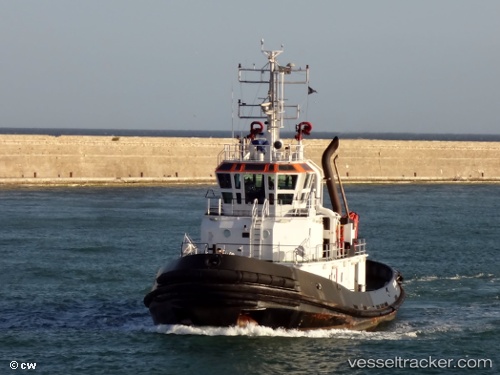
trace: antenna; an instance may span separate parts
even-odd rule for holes
[[[234,97],[233,86],[231,83],[231,130],[232,138],[234,139],[235,135],[234,137]]]
[[[261,52],[265,54],[266,55],[268,59],[273,59],[271,60],[275,61],[275,58],[284,51],[284,44],[281,44],[281,49],[279,50],[265,50],[264,47],[264,40],[262,37],[261,42]]]

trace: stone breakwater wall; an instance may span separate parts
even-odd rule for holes
[[[127,182],[172,182],[215,181],[214,169],[219,160],[224,144],[237,143],[235,139],[207,138],[81,136],[5,135],[0,135],[0,183],[24,184],[45,183],[49,184]],[[413,141],[365,140],[340,139],[337,163],[341,177],[346,182],[453,181],[500,181],[500,142]],[[321,166],[321,154],[331,140],[305,139],[305,155]]]

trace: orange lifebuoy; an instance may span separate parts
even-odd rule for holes
[[[250,134],[246,137],[253,140],[257,134],[258,134],[262,133],[264,129],[264,125],[259,121],[253,121],[250,125]]]
[[[297,134],[295,135],[295,139],[299,141],[303,138],[302,134],[309,135],[311,135],[310,134],[312,130],[312,124],[309,122],[302,122],[297,125],[296,126],[296,130]]]

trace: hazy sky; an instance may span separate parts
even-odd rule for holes
[[[266,49],[279,49],[283,43],[285,51],[280,57],[280,63],[294,62],[298,66],[311,65],[311,86],[319,92],[304,98],[302,120],[310,120],[318,131],[361,132],[471,133],[500,134],[500,0],[366,0],[254,1],[220,0],[135,1],[121,0],[0,0],[0,127],[38,127],[136,129],[206,129],[225,130],[231,128],[231,90],[238,99],[240,88],[237,79],[237,64],[263,66],[266,61],[260,51],[260,40],[264,37]],[[235,130],[248,127],[247,122],[234,121]]]

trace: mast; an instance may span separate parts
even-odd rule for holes
[[[267,84],[267,95],[263,98],[261,104],[248,104],[239,100],[238,103],[238,114],[239,118],[254,119],[263,119],[266,130],[263,136],[272,150],[279,149],[280,139],[280,131],[284,126],[284,120],[289,119],[298,119],[300,112],[299,105],[291,104],[285,104],[285,84],[308,84],[309,80],[309,65],[304,69],[298,68],[292,63],[282,66],[278,63],[277,58],[283,51],[283,44],[279,50],[268,50],[264,49],[264,40],[261,40],[261,51],[266,57],[268,62],[264,67],[259,69],[254,68],[244,68],[239,64],[239,82],[244,83],[263,84]],[[286,79],[285,75],[290,77],[293,73],[302,73],[306,77],[301,77],[297,80]],[[259,114],[250,113],[252,109],[257,109],[254,107],[259,107]],[[272,162],[274,152],[270,152],[267,156]],[[298,139],[299,146],[302,140]]]
[[[283,52],[283,49],[279,50],[264,50],[264,44],[262,39],[261,42],[261,50],[268,60],[269,70],[269,76],[268,101],[261,104],[262,111],[267,115],[267,131],[268,135],[267,140],[272,146],[279,138],[280,129],[283,127],[284,107],[284,72],[279,69],[279,65],[276,60],[277,56]]]

